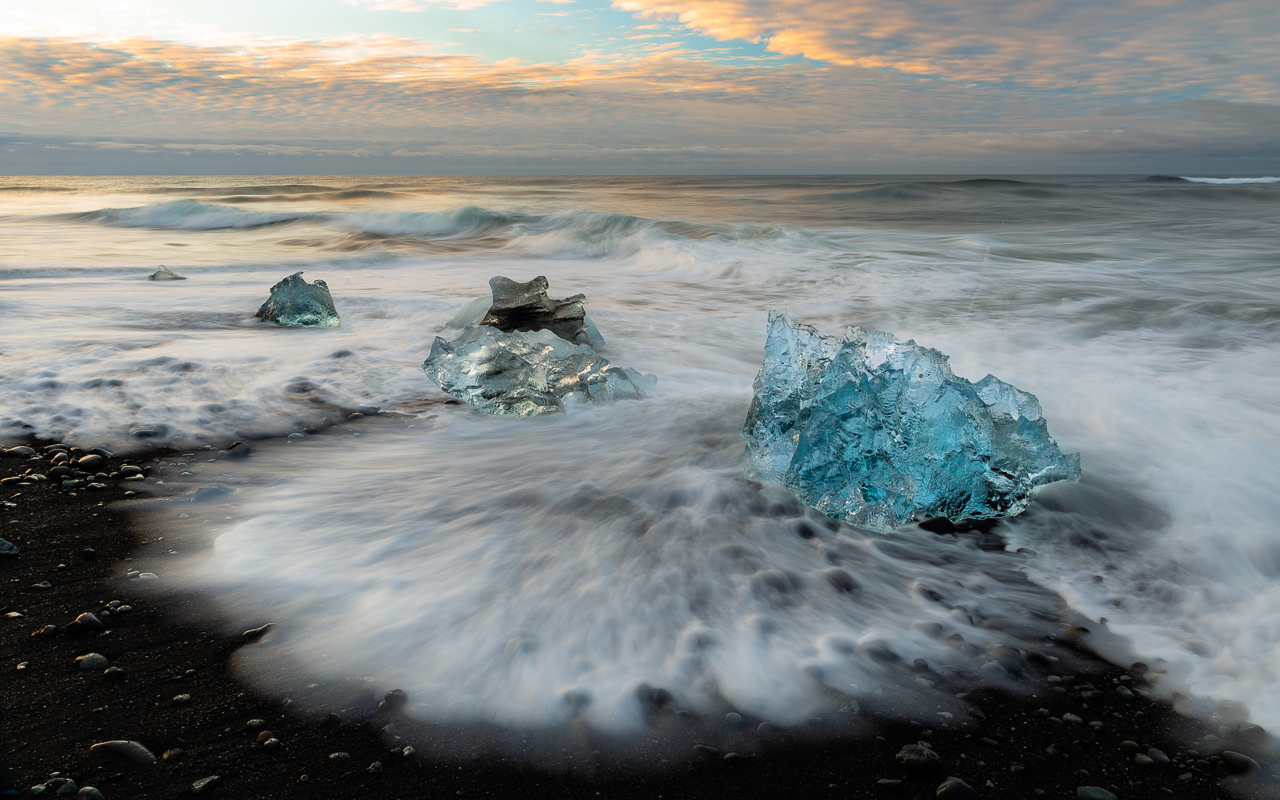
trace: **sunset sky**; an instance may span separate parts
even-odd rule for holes
[[[0,173],[254,173],[1191,172],[1254,173],[1280,170],[1280,4],[1273,0],[984,0],[184,0],[0,0]]]

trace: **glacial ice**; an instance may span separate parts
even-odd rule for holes
[[[527,417],[560,411],[567,401],[595,402],[623,398],[641,398],[657,379],[630,369],[614,367],[588,345],[569,342],[549,330],[505,332],[486,325],[469,325],[453,342],[437,337],[423,366],[424,371],[448,394],[489,413]]]
[[[744,428],[754,478],[785,484],[816,509],[868,529],[886,531],[915,519],[945,517],[953,521],[993,519],[1021,513],[1041,486],[1058,481],[1074,481],[1080,477],[1080,455],[1063,453],[1049,434],[1037,398],[989,375],[975,384],[952,374],[946,355],[910,341],[901,342],[888,333],[849,328],[842,339],[826,337],[810,326],[795,324],[784,312],[770,311],[765,360],[754,384],[755,395]]]
[[[272,287],[270,298],[257,310],[256,317],[290,327],[338,327],[340,320],[327,285],[323,280],[317,280],[309,284],[302,278],[302,272],[297,272],[283,279]]]
[[[186,280],[187,278],[174,272],[165,266],[161,265],[159,269],[147,278],[152,281],[173,281]]]
[[[579,344],[596,344],[591,340],[596,337],[602,345],[603,341],[596,330],[594,338],[589,334],[583,302],[586,296],[579,294],[560,300],[547,297],[548,281],[544,276],[538,276],[528,282],[520,283],[502,276],[495,276],[489,280],[492,296],[492,304],[479,322],[505,332],[547,330],[567,341]]]

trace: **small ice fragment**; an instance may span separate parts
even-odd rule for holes
[[[528,282],[520,283],[501,276],[494,276],[490,281],[492,304],[480,323],[506,332],[548,330],[563,339],[578,344],[590,344],[592,337],[588,335],[588,324],[585,319],[584,295],[580,294],[563,299],[552,299],[547,296],[548,282],[544,276],[539,276]],[[595,337],[599,338],[599,332],[595,331]]]
[[[785,484],[816,509],[865,528],[884,531],[918,518],[993,519],[1021,513],[1042,485],[1080,478],[1079,454],[1064,455],[1049,434],[1037,398],[989,375],[975,385],[951,372],[946,355],[910,341],[903,343],[888,333],[849,328],[841,340],[826,337],[810,326],[795,324],[784,312],[770,311],[765,360],[754,384],[755,394],[744,429],[754,477]]]
[[[187,278],[171,271],[165,266],[161,265],[159,269],[147,278],[152,281],[171,281],[186,280]]]
[[[488,413],[527,417],[560,411],[567,401],[593,402],[623,398],[641,398],[656,382],[656,377],[643,375],[634,370],[615,367],[586,344],[573,344],[548,330],[504,332],[490,326],[472,325],[451,342],[437,336],[422,369],[447,393]]]
[[[293,327],[337,327],[340,321],[329,290],[325,282],[319,279],[309,284],[301,277],[303,272],[297,272],[281,280],[272,288],[270,297],[255,313],[258,318],[275,322],[281,325]]]

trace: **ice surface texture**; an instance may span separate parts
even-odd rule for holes
[[[272,287],[270,297],[257,311],[256,317],[290,327],[338,327],[340,320],[326,283],[320,279],[309,284],[301,277],[303,272],[297,272],[283,279]]]
[[[814,327],[794,323],[784,312],[770,311],[764,364],[754,383],[755,394],[744,429],[754,477],[787,485],[818,510],[868,529],[884,531],[918,518],[946,517],[954,521],[990,519],[1016,515],[1024,510],[1038,489],[1049,483],[1080,478],[1079,454],[1064,455],[1049,434],[1037,398],[989,375],[975,384],[952,374],[945,354],[910,342],[901,342],[888,333],[849,328],[841,340],[821,335]]]
[[[548,330],[505,332],[486,325],[469,325],[453,342],[437,337],[423,368],[447,393],[489,413],[527,417],[559,411],[570,398],[583,402],[644,397],[644,390],[657,380],[629,369],[614,367],[588,345],[570,343]]]

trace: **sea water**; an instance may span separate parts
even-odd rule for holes
[[[310,685],[403,687],[420,720],[533,729],[585,722],[623,736],[645,729],[647,697],[707,715],[731,710],[785,726],[875,702],[913,714],[964,713],[939,677],[948,666],[1016,686],[1017,663],[1001,664],[1002,646],[1050,651],[1075,613],[1114,633],[1113,656],[1165,662],[1165,690],[1245,704],[1254,721],[1280,731],[1280,257],[1280,182],[1268,176],[515,178],[11,178],[0,182],[0,431],[127,451],[179,447],[165,481],[183,491],[221,481],[235,490],[226,504],[157,503],[158,523],[193,522],[216,543],[187,561],[155,564],[161,583],[212,586],[232,624],[277,622],[278,646],[245,657],[245,674],[268,690],[299,696]],[[771,308],[837,336],[846,325],[890,332],[949,354],[954,372],[975,381],[989,372],[1039,397],[1053,437],[1084,463],[1081,483],[1047,488],[1024,515],[998,526],[1003,552],[911,527],[880,535],[835,524],[807,510],[781,488],[747,480],[742,430]],[[435,336],[496,274],[523,281],[545,274],[554,298],[583,293],[610,360],[659,377],[651,396],[527,421],[498,418],[450,404],[420,369]],[[342,324],[327,330],[284,330],[253,319],[275,281],[296,271],[329,284]],[[258,454],[246,462],[208,462],[201,445],[220,446],[251,438]],[[147,282],[162,263],[189,280]]]

